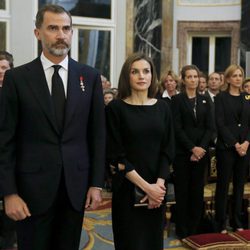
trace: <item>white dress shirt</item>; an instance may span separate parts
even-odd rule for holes
[[[209,94],[212,101],[214,102],[214,97],[217,96],[208,90],[208,94]]]
[[[46,58],[44,54],[42,53],[40,57],[45,74],[45,75],[50,93],[51,95],[52,83],[52,76],[54,72],[53,64],[54,66],[55,64],[50,61],[50,60]],[[61,65],[61,67],[59,70],[59,74],[62,79],[64,87],[65,93],[65,97],[67,97],[67,93],[68,75],[68,56],[66,56],[64,60],[59,63],[58,65]]]

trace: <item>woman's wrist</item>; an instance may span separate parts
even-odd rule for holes
[[[158,178],[157,180],[157,184],[160,184],[165,185],[165,179],[161,178]]]
[[[146,194],[148,193],[150,188],[150,184],[149,183],[145,181],[145,182],[142,183],[140,187]]]

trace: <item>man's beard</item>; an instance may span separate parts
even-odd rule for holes
[[[67,55],[70,49],[70,44],[65,43],[67,42],[61,41],[59,42],[57,42],[53,44],[48,44],[46,43],[45,45],[47,49],[52,55],[56,56],[60,56]],[[57,47],[61,45],[65,45],[64,46],[63,48],[59,48]]]

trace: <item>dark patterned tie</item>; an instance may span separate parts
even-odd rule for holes
[[[65,106],[65,93],[64,89],[63,82],[58,72],[61,67],[60,65],[53,65],[54,71],[54,73],[52,77],[52,98],[54,106],[57,124],[60,132],[61,134],[63,131],[64,120]]]

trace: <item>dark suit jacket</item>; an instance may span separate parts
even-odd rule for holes
[[[218,134],[217,144],[217,148],[222,149],[233,147],[237,142],[241,143],[245,141],[245,140],[250,141],[250,96],[242,93],[241,95],[242,101],[242,110],[239,118],[234,111],[233,105],[230,100],[230,94],[227,92],[221,92],[216,96],[215,101],[215,116]]]
[[[175,132],[176,142],[176,153],[191,153],[191,149],[195,146],[199,146],[207,150],[211,137],[214,130],[213,126],[211,122],[211,109],[208,98],[206,96],[197,94],[197,98],[196,117],[190,103],[189,99],[185,93],[180,93],[180,94],[173,96],[171,100],[171,104],[173,116]]]
[[[207,96],[211,106],[211,110],[212,109],[212,105],[214,105],[214,103],[208,91],[205,91],[204,95]]]
[[[64,133],[60,135],[57,127],[50,94],[40,59],[40,57],[29,63],[6,72],[4,83],[0,113],[1,117],[0,122],[0,193],[4,196],[9,194],[18,193],[25,201],[33,214],[44,212],[53,202],[59,185],[60,177],[63,167],[66,186],[71,203],[75,209],[81,211],[84,205],[86,193],[89,186],[101,187],[103,185],[104,171],[105,140],[104,107],[100,76],[94,68],[80,64],[69,58],[68,85],[65,116]],[[80,89],[80,76],[84,77],[85,91]]]
[[[210,146],[215,147],[215,141],[217,137],[216,125],[215,120],[215,103],[212,99],[209,93],[207,92],[209,91],[205,91],[205,94],[203,95],[207,96],[210,104],[211,110],[212,118],[211,122],[213,123],[213,128],[214,126],[215,130],[212,136],[211,135],[211,139]],[[215,97],[214,98],[215,100]]]

